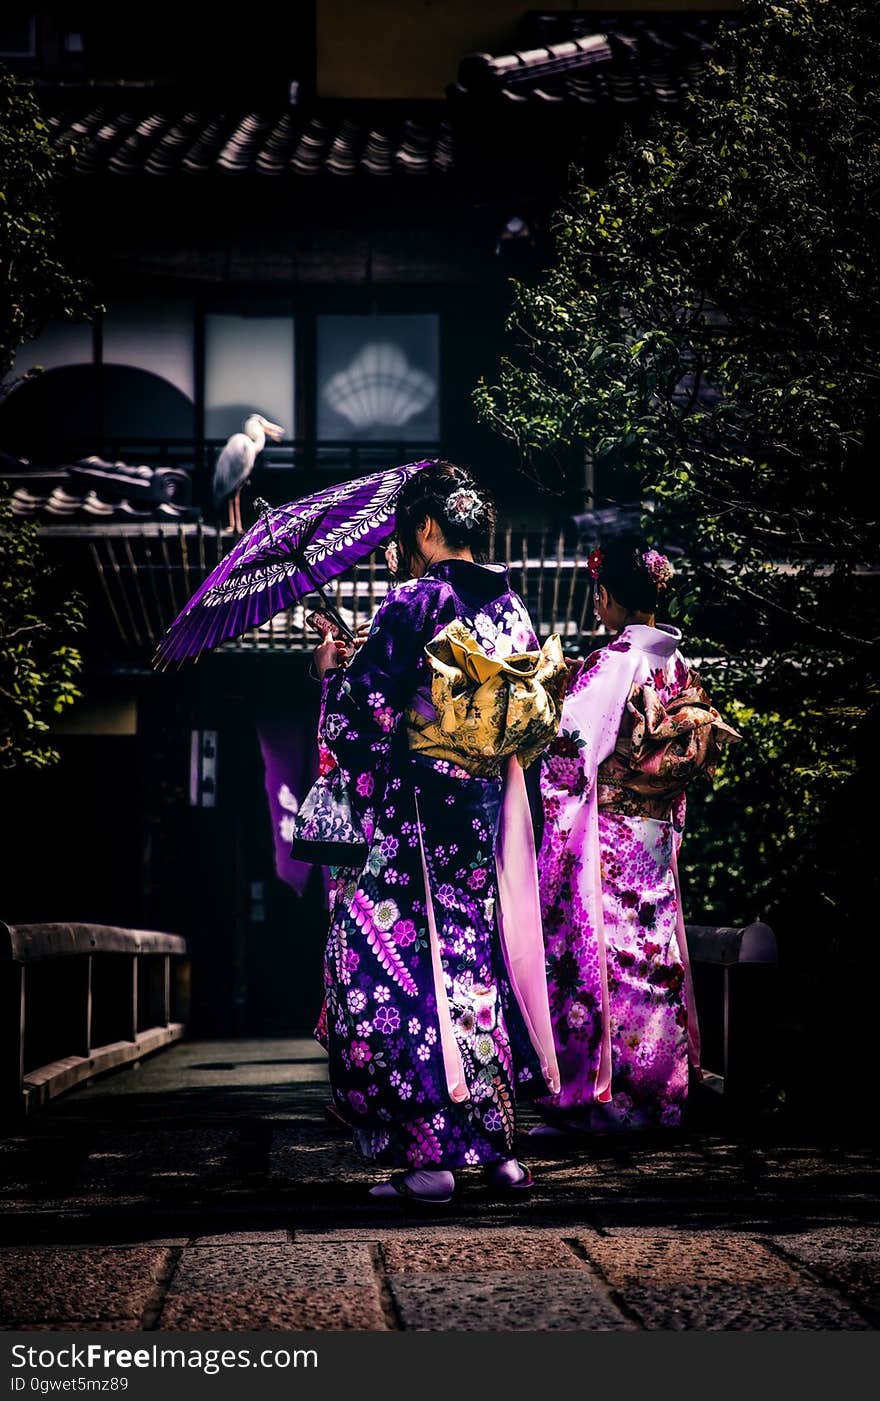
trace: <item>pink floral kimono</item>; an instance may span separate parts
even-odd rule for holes
[[[546,1120],[590,1130],[676,1126],[681,1122],[687,1098],[688,1062],[699,1065],[699,1040],[676,867],[688,783],[701,772],[712,774],[720,745],[738,738],[714,709],[678,649],[680,633],[668,626],[632,625],[575,670],[564,705],[560,734],[545,756],[541,782],[546,821],[539,866],[551,1009],[561,1080],[561,1093],[538,1103]]]

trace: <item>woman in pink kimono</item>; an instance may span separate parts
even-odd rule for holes
[[[720,745],[739,738],[715,711],[679,650],[680,632],[655,620],[658,601],[673,573],[669,560],[632,535],[593,552],[587,564],[593,579],[596,616],[615,637],[572,670],[559,736],[546,752],[541,778],[546,819],[539,868],[551,1008],[561,1081],[561,1093],[538,1103],[547,1124],[532,1132],[570,1132],[680,1125],[686,1105],[689,1061],[698,1066],[699,1042],[678,881],[677,856],[684,819],[686,786],[699,774],[712,774]]]

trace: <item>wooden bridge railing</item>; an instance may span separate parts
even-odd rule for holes
[[[129,1063],[183,1037],[189,1013],[190,970],[185,939],[170,934],[83,924],[6,925],[0,922],[0,1107],[13,1114],[27,1112],[102,1071]],[[702,1039],[703,1085],[732,1099],[749,1093],[768,1078],[771,1064],[777,955],[776,936],[766,924],[756,923],[741,928],[686,926]]]
[[[77,923],[59,924],[6,925],[0,921],[0,1103],[6,1112],[25,1113],[102,1071],[131,1062],[182,1037],[189,1014],[190,972],[185,939],[171,934]]]

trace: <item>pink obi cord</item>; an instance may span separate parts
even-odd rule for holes
[[[687,940],[684,922],[678,866],[678,850],[680,843],[680,836],[673,832],[672,867],[676,898],[677,920],[677,940],[685,974],[685,1001],[687,1016],[688,1057],[697,1079],[702,1081],[701,1056],[701,1041]]]
[[[598,852],[598,809],[594,782],[588,797],[580,811],[579,818],[568,839],[584,853],[585,882],[588,908],[591,912],[595,932],[600,983],[601,1015],[601,1035],[598,1064],[594,1086],[594,1092],[597,1103],[609,1103],[612,1098],[612,1055],[606,942],[604,929],[601,870]]]
[[[560,1079],[550,1014],[534,835],[523,770],[515,756],[511,756],[506,769],[496,861],[499,903],[498,920],[499,934],[510,983],[546,1082],[552,1094],[559,1094]]]
[[[498,887],[498,924],[500,941],[510,984],[551,1094],[559,1093],[560,1081],[549,1007],[534,837],[523,772],[514,756],[509,761],[505,780],[496,863]],[[426,896],[426,909],[437,1012],[448,1093],[452,1102],[460,1102],[470,1097],[449,1008],[417,799],[416,812]]]

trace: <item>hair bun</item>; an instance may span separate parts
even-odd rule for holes
[[[675,573],[669,559],[641,536],[627,533],[609,538],[603,545],[592,550],[586,562],[586,568],[595,585],[602,584],[615,601],[631,611],[650,613],[656,609],[659,595],[667,586]]]
[[[488,552],[495,513],[491,497],[475,480],[467,469],[439,458],[411,477],[402,489],[397,499],[396,516],[396,532],[404,563],[410,570],[417,553],[417,528],[429,516],[436,520],[449,546],[453,548],[470,548],[476,560],[485,558]]]
[[[641,554],[641,563],[660,591],[664,589],[673,577],[675,572],[669,558],[654,548],[650,548]]]

